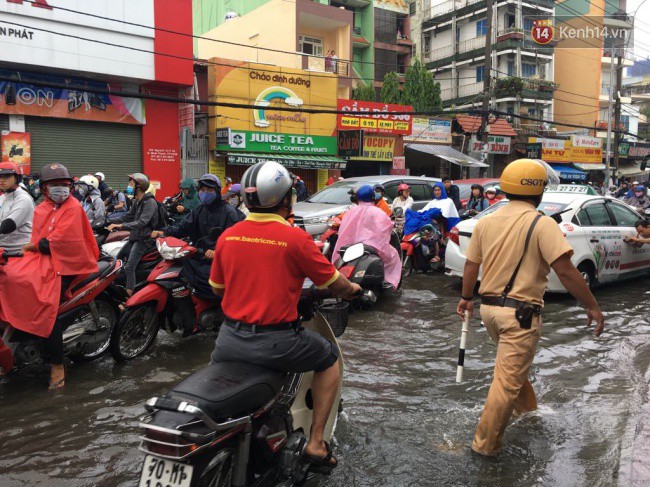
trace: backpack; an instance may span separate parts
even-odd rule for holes
[[[162,203],[156,200],[157,207],[158,211],[158,217],[157,222],[154,228],[156,230],[162,229],[162,228],[166,227],[170,217],[169,213],[165,207]]]

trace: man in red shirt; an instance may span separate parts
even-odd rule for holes
[[[339,379],[338,350],[335,345],[317,333],[299,327],[297,307],[305,278],[309,278],[316,286],[327,287],[336,294],[349,297],[361,290],[359,286],[350,282],[335,269],[319,251],[310,236],[303,230],[290,226],[287,221],[292,209],[292,180],[288,171],[277,162],[261,162],[248,169],[242,178],[246,206],[251,210],[247,219],[225,230],[217,242],[209,280],[216,294],[222,296],[222,309],[226,317],[216,342],[216,346],[211,358],[212,362],[227,361],[239,361],[288,372],[303,372],[314,371],[312,390],[314,405],[310,438],[305,451],[307,461],[332,469],[337,464],[330,447],[323,439],[324,430],[337,390]]]

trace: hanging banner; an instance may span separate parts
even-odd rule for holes
[[[511,149],[511,137],[490,135],[488,137],[488,154],[509,154]],[[481,141],[477,141],[475,136],[471,136],[470,142],[471,152],[479,153],[483,151],[483,147],[484,143]]]
[[[1,158],[2,162],[14,162],[19,168],[20,174],[27,175],[31,173],[31,138],[29,133],[7,132],[2,134],[1,138],[2,156]]]
[[[603,152],[600,147],[573,146],[572,141],[555,139],[529,138],[529,143],[542,143],[542,159],[547,162],[564,162],[587,163],[602,163]],[[578,142],[585,144],[591,144],[585,137],[584,140]]]
[[[413,112],[412,106],[390,104],[353,100],[339,99],[337,103],[337,107],[339,111],[349,112],[347,114],[337,114],[337,127],[339,130],[362,129],[368,132],[409,135],[412,133],[412,118],[410,114],[398,115],[387,112]]]
[[[392,161],[395,144],[395,139],[391,137],[372,135],[365,135],[363,143],[363,154],[359,157],[351,157],[350,160],[363,160]]]
[[[129,124],[142,125],[146,123],[144,107],[144,100],[104,94],[98,94],[77,90],[43,87],[32,85],[29,81],[59,85],[68,85],[82,88],[86,87],[95,90],[109,90],[107,83],[93,82],[55,77],[29,74],[27,78],[23,73],[21,82],[12,82],[0,81],[0,113],[15,115],[22,115]],[[12,77],[12,72],[0,70],[0,76],[7,78]],[[111,84],[111,89],[120,90],[119,86]]]
[[[407,142],[434,143],[448,145],[452,145],[451,126],[451,120],[427,118],[413,117],[412,122],[412,134],[403,138]]]
[[[393,158],[393,162],[392,169],[397,170],[404,170],[405,168],[405,156],[394,156]]]

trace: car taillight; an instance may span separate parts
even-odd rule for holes
[[[354,270],[354,266],[345,266],[339,269],[340,274],[341,274],[348,279],[350,279]]]
[[[455,244],[460,246],[459,239],[459,231],[457,227],[453,227],[448,233],[448,235],[449,239],[455,243]]]

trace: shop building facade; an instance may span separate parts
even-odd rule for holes
[[[127,174],[136,171],[148,174],[159,191],[157,197],[177,192],[180,173],[179,108],[177,103],[138,98],[139,93],[177,99],[181,90],[194,84],[191,37],[170,32],[192,33],[192,0],[131,0],[127,4],[106,0],[79,3],[73,0],[49,0],[40,3],[2,0],[0,4],[0,50],[2,57],[0,68],[0,130],[3,138],[4,158],[17,158],[24,172],[36,172],[49,162],[62,162],[76,176],[101,171],[106,174],[108,185],[123,189],[127,182]]]

